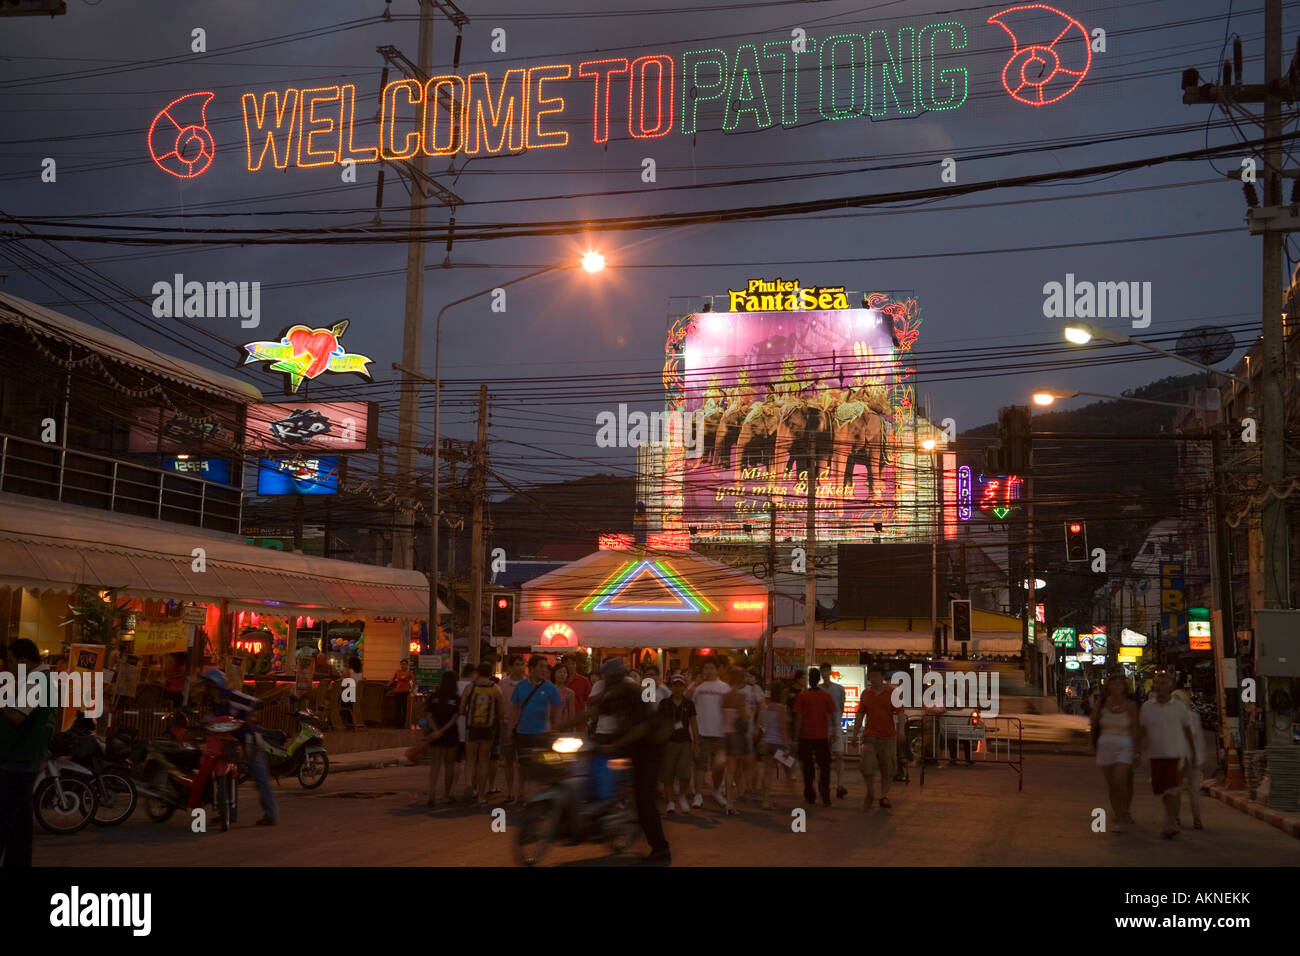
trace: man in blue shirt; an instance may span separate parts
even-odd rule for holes
[[[31,867],[32,861],[33,827],[31,800],[36,779],[53,733],[57,711],[54,707],[49,668],[41,664],[38,649],[30,639],[19,639],[10,646],[10,671],[6,678],[16,682],[20,664],[24,665],[27,683],[22,699],[16,705],[0,707],[0,854],[6,867]]]
[[[548,746],[545,736],[551,727],[559,724],[562,716],[562,699],[555,685],[549,681],[550,668],[544,657],[539,655],[530,658],[528,679],[515,685],[510,701],[517,718],[513,730],[516,746],[521,757]],[[526,799],[527,783],[520,783],[520,801]]]

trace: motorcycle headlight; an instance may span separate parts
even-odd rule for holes
[[[583,742],[581,738],[571,737],[559,737],[552,744],[552,750],[559,753],[574,753],[581,749]]]

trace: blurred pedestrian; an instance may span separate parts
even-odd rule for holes
[[[460,711],[461,698],[457,690],[457,680],[454,670],[449,669],[443,672],[439,686],[426,700],[425,709],[429,718],[430,728],[429,733],[431,762],[429,774],[429,791],[427,805],[434,808],[437,804],[437,783],[439,775],[443,776],[443,803],[453,803],[452,791],[455,775],[455,760],[458,746],[460,742],[457,722]]]
[[[467,778],[472,784],[476,805],[486,806],[490,783],[489,772],[495,768],[492,752],[500,738],[502,718],[505,708],[501,690],[493,681],[491,664],[481,663],[475,670],[474,680],[461,697],[460,711],[466,726]]]
[[[873,668],[867,674],[867,685],[863,690],[859,700],[853,733],[860,752],[860,770],[865,786],[863,809],[870,809],[874,801],[874,780],[878,773],[880,778],[879,807],[888,809],[892,806],[887,795],[895,775],[898,739],[901,733],[900,720],[905,712],[893,702],[893,686],[885,684],[883,671]]]
[[[1130,812],[1133,793],[1133,765],[1137,749],[1139,729],[1137,704],[1129,697],[1127,677],[1118,673],[1109,675],[1105,682],[1106,698],[1094,708],[1091,721],[1093,747],[1097,755],[1097,764],[1101,767],[1107,786],[1114,819],[1113,829],[1118,833],[1134,821]]]
[[[740,814],[735,802],[743,802],[745,798],[740,777],[742,772],[741,763],[746,752],[749,723],[749,706],[743,690],[745,683],[744,672],[738,667],[730,667],[727,672],[727,683],[730,689],[722,698],[722,710],[726,758],[726,785],[727,799],[725,805],[725,814],[732,816]]]
[[[1148,753],[1153,793],[1162,799],[1166,820],[1161,836],[1169,840],[1179,834],[1178,816],[1181,799],[1182,763],[1197,752],[1190,730],[1187,709],[1172,697],[1173,684],[1168,674],[1162,672],[1155,675],[1152,694],[1139,710],[1140,740],[1139,750]]]
[[[52,701],[49,666],[41,664],[40,654],[34,642],[22,637],[10,644],[7,663],[16,685],[18,668],[21,664],[26,670],[27,693],[21,706],[12,703],[0,705],[0,857],[5,868],[28,868],[32,867],[33,829],[32,796],[37,776],[54,731],[57,708],[32,704],[34,690],[44,690],[39,699]]]
[[[560,721],[566,722],[579,713],[576,704],[576,694],[568,685],[571,673],[567,664],[562,658],[552,670],[551,679],[561,698]]]
[[[771,786],[777,770],[776,752],[781,751],[788,755],[792,752],[786,702],[786,684],[781,681],[772,681],[770,687],[770,698],[766,700],[758,720],[760,737],[759,748],[763,764],[762,775],[762,809],[772,810],[770,796]],[[791,800],[795,798],[793,774],[787,772]]]
[[[703,804],[703,794],[710,786],[716,802],[724,809],[728,806],[723,791],[725,764],[725,735],[722,698],[731,691],[730,685],[719,679],[718,665],[710,659],[702,665],[700,679],[688,686],[684,695],[694,703],[698,729],[695,754],[696,784],[693,806],[699,809]]]
[[[402,659],[397,670],[389,682],[388,687],[392,689],[395,702],[395,717],[398,727],[405,728],[409,726],[409,716],[408,703],[412,684],[414,680],[414,673],[410,668],[408,659]]]
[[[832,766],[836,787],[836,797],[843,798],[849,792],[843,785],[843,778],[845,743],[845,736],[843,730],[843,715],[846,699],[845,688],[832,680],[834,670],[831,662],[824,662],[819,667],[822,688],[835,700],[836,707],[831,716],[830,739],[830,747]]]
[[[814,803],[817,795],[813,789],[814,761],[818,775],[818,789],[824,806],[831,806],[829,730],[834,701],[830,694],[820,688],[820,671],[811,668],[808,673],[808,689],[799,694],[794,703],[795,731],[794,735],[798,742],[804,780],[804,798]]]
[[[575,715],[585,711],[588,699],[592,691],[592,681],[581,672],[579,655],[571,653],[565,655],[562,659],[568,668],[569,678],[567,684],[575,696]]]
[[[675,812],[674,802],[682,814],[689,814],[688,796],[693,792],[692,780],[694,741],[698,733],[694,703],[685,698],[686,680],[682,675],[676,674],[669,679],[670,697],[658,704],[660,714],[672,722],[672,731],[665,745],[661,779],[666,799],[666,812],[670,814]],[[676,797],[674,793],[674,782],[677,786]]]
[[[519,760],[549,746],[544,736],[551,727],[560,725],[561,698],[554,684],[549,680],[550,666],[542,655],[535,655],[529,660],[528,679],[516,684],[511,696],[512,712],[516,717],[512,730],[516,755]],[[519,798],[525,800],[528,788],[521,775]]]

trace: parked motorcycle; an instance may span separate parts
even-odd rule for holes
[[[609,758],[599,754],[595,744],[575,737],[555,736],[549,749],[530,754],[520,762],[526,779],[542,784],[542,788],[526,803],[523,820],[517,830],[516,851],[521,863],[531,866],[539,862],[554,841],[564,841],[571,845],[592,842],[607,843],[615,853],[625,852],[634,842],[638,825],[636,818],[628,809],[625,791],[631,762],[624,758]]]
[[[71,734],[55,734],[50,743],[50,748],[38,774],[32,798],[32,806],[37,821],[43,829],[53,834],[64,835],[78,832],[90,823],[95,816],[97,807],[92,771],[72,760],[73,744]]]
[[[303,789],[316,789],[323,783],[329,773],[329,760],[324,746],[321,732],[323,721],[311,712],[299,710],[293,715],[299,719],[298,734],[290,741],[285,731],[258,726],[255,730],[259,745],[266,753],[271,774],[276,777],[295,775]],[[248,779],[249,771],[246,763],[241,770],[240,783]]]
[[[81,717],[75,721],[71,730],[72,761],[91,772],[91,783],[96,799],[96,810],[90,822],[97,826],[107,827],[122,824],[132,815],[137,803],[137,793],[126,766],[108,757],[106,741],[95,734],[95,723],[91,718]]]

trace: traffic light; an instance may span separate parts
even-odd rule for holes
[[[998,422],[998,446],[1000,450],[999,460],[1000,468],[997,473],[1008,474],[1021,474],[1032,469],[1031,418],[1031,409],[1027,406],[1008,406],[999,409]]]
[[[1066,560],[1071,562],[1088,561],[1088,552],[1086,536],[1086,524],[1081,521],[1068,521],[1064,523],[1066,547]]]
[[[501,592],[493,595],[491,613],[491,633],[493,637],[502,638],[510,638],[513,634],[513,624],[515,620],[515,607],[516,599],[514,594]]]
[[[965,643],[971,641],[971,602],[967,600],[953,600],[950,604],[950,611],[952,626],[952,635],[954,642]]]

